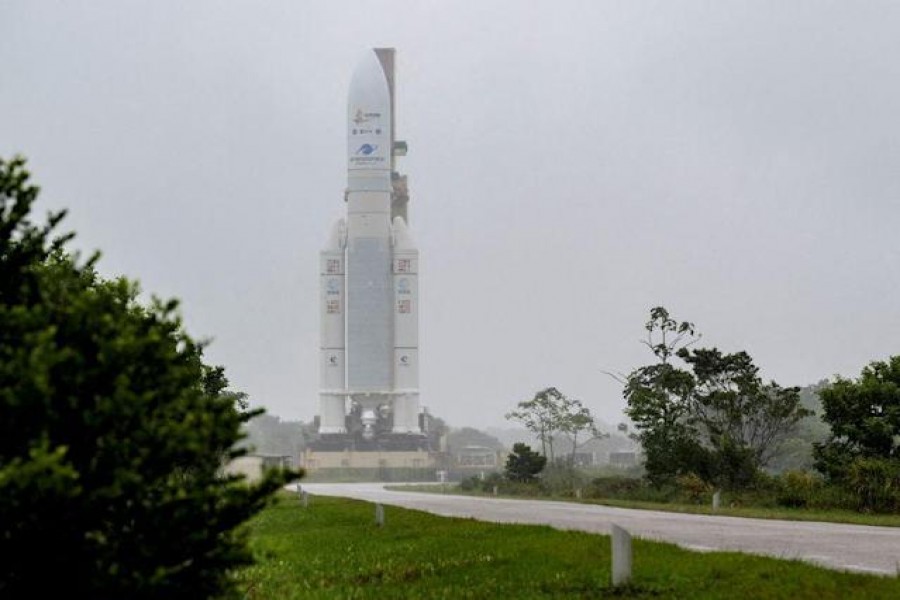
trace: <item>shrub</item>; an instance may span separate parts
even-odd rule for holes
[[[38,189],[29,183],[23,160],[0,161],[0,415],[0,555],[0,597],[47,597],[62,583],[68,596],[91,598],[204,598],[232,592],[229,570],[251,558],[238,526],[259,510],[289,474],[271,471],[261,484],[247,485],[236,478],[221,476],[222,462],[241,454],[234,450],[242,423],[254,416],[235,405],[240,396],[228,392],[223,370],[202,364],[202,347],[184,332],[173,302],[138,305],[136,285],[126,280],[104,281],[92,270],[93,260],[81,266],[62,252],[66,237],[54,240],[49,236],[63,215],[52,215],[46,227],[33,224],[27,219]]]
[[[472,491],[480,489],[481,479],[477,476],[470,476],[472,477],[465,478],[460,481],[460,489],[464,491]]]
[[[808,506],[824,485],[822,478],[813,473],[806,471],[787,471],[779,477],[776,498],[778,504],[782,506],[799,508]]]
[[[699,504],[707,502],[713,493],[713,487],[694,473],[689,473],[684,475],[679,475],[676,479],[676,484],[679,490],[690,502]]]
[[[900,509],[900,461],[874,458],[857,458],[850,465],[847,484],[855,495],[859,510],[882,512],[887,512]]]
[[[517,443],[513,445],[512,453],[508,456],[505,468],[505,474],[508,480],[525,483],[534,481],[539,473],[543,470],[547,461],[545,457],[534,451],[527,445],[523,443]]]
[[[591,482],[588,490],[589,496],[601,498],[605,497],[618,498],[627,498],[635,496],[637,492],[646,486],[645,482],[637,478],[617,477],[616,476],[595,478]]]

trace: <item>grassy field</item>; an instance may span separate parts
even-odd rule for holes
[[[278,501],[251,522],[249,539],[260,563],[235,574],[249,599],[334,598],[588,598],[613,596],[643,598],[817,598],[900,598],[900,579],[834,572],[801,563],[730,553],[693,553],[668,544],[634,540],[634,581],[628,588],[609,588],[609,537],[584,533],[558,531],[547,527],[488,524],[471,520],[445,518],[387,506],[385,527],[375,526],[373,505],[351,500],[313,497],[305,510],[294,495],[282,494]]]
[[[738,507],[723,506],[714,512],[710,505],[654,502],[611,498],[593,498],[578,500],[570,496],[527,495],[527,499],[574,502],[628,508],[696,514],[711,514],[736,517],[825,522],[896,527],[900,527],[900,514],[881,514],[863,513],[840,509],[826,510],[799,508],[742,506]],[[456,483],[445,486],[430,484],[406,485],[387,486],[388,489],[434,493],[448,493],[486,497],[494,497],[481,491],[462,491]],[[502,494],[498,497],[519,498],[526,498],[526,496],[503,496]]]

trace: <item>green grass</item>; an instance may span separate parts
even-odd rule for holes
[[[710,514],[750,518],[827,522],[866,525],[900,527],[900,514],[874,514],[835,509],[828,510],[777,507],[771,508],[749,506],[741,507],[721,507],[714,512],[710,506],[690,504],[678,504],[612,499],[592,499],[585,502],[618,507],[700,514]]]
[[[442,517],[386,506],[386,527],[375,526],[373,505],[352,500],[312,497],[308,509],[301,508],[295,496],[282,493],[277,503],[264,511],[250,523],[250,541],[260,563],[239,571],[236,575],[248,599],[335,598],[596,598],[610,596],[645,598],[817,598],[900,598],[900,579],[834,572],[801,563],[733,553],[693,553],[668,544],[634,540],[634,584],[622,589],[609,588],[609,537],[537,526],[502,525]]]
[[[840,523],[879,526],[900,527],[900,514],[886,514],[862,513],[848,510],[834,509],[830,510],[799,508],[743,506],[723,506],[715,511],[708,505],[661,502],[611,498],[589,498],[577,500],[570,496],[560,496],[544,495],[524,496],[520,495],[508,496],[501,494],[497,497],[524,499],[575,502],[625,508],[695,514],[705,514],[749,518]],[[425,485],[385,486],[390,490],[441,493],[486,497],[495,497],[491,494],[475,490],[463,492],[456,483],[443,488],[439,485]]]

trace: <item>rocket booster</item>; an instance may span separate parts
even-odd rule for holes
[[[359,412],[364,438],[371,439],[387,415],[392,417],[391,433],[420,433],[418,422],[418,303],[417,290],[418,252],[410,236],[405,219],[406,180],[393,170],[395,150],[393,119],[393,49],[368,51],[352,76],[348,105],[348,139],[347,216],[334,226],[326,248],[321,252],[321,345],[320,434],[345,433],[348,408]]]

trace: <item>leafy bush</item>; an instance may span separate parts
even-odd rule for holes
[[[505,478],[499,473],[491,473],[486,476],[473,476],[460,480],[460,488],[465,491],[477,491],[492,492],[494,487],[502,485],[506,482]]]
[[[517,481],[523,483],[527,483],[535,480],[537,476],[544,468],[547,461],[546,457],[534,451],[527,445],[523,443],[516,443],[507,459],[505,467],[505,476],[511,481]]]
[[[229,571],[252,558],[237,527],[258,511],[290,474],[272,472],[257,486],[220,474],[223,462],[240,454],[234,450],[242,425],[253,413],[242,412],[236,404],[241,396],[228,392],[223,370],[202,364],[202,347],[184,332],[173,302],[138,305],[136,284],[123,279],[104,281],[93,270],[94,259],[81,266],[62,252],[68,236],[50,238],[63,214],[51,215],[47,226],[37,226],[27,218],[37,194],[21,159],[0,163],[0,412],[0,552],[0,597],[47,597],[63,582],[69,596],[91,598],[203,598],[226,594],[232,589]]]
[[[694,473],[687,474],[676,477],[676,484],[682,496],[686,497],[689,502],[699,504],[708,502],[714,490],[712,486]]]
[[[461,490],[466,491],[475,491],[481,489],[481,481],[480,477],[476,476],[472,476],[461,480],[459,485]]]
[[[824,485],[822,478],[813,473],[806,471],[787,471],[780,476],[778,480],[777,502],[780,506],[801,508],[808,506]]]
[[[847,483],[856,496],[859,510],[882,512],[887,512],[900,509],[900,461],[872,458],[858,458],[852,462],[849,470]]]
[[[590,495],[597,497],[630,497],[634,495],[641,489],[646,487],[646,483],[640,479],[625,477],[600,477],[592,480],[590,484],[589,491]]]

